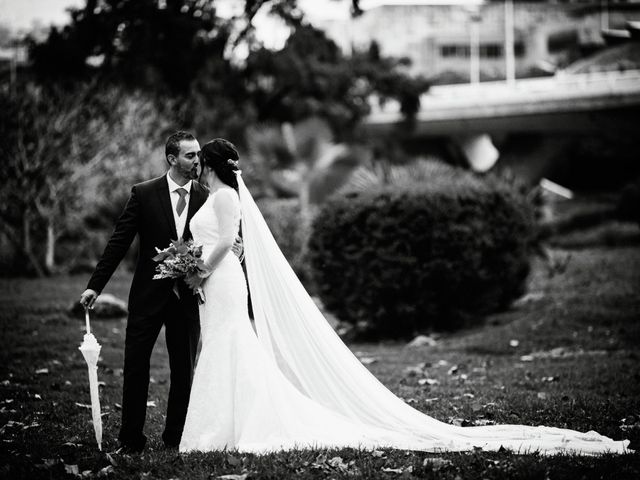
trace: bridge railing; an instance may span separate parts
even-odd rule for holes
[[[501,81],[494,81],[471,84],[438,85],[432,87],[424,97],[450,97],[487,95],[506,96],[525,93],[546,92],[559,89],[573,90],[577,89],[584,90],[596,90],[601,91],[605,89],[615,90],[632,86],[637,86],[640,81],[640,70],[628,70],[624,71],[595,72],[580,74],[570,74],[560,71],[556,75],[548,77],[519,79],[513,82]]]
[[[458,109],[472,106],[517,104],[544,101],[567,100],[573,98],[592,98],[610,96],[623,96],[629,94],[640,94],[640,70],[628,70],[624,71],[598,72],[580,74],[571,74],[560,72],[550,77],[519,79],[513,82],[499,81],[482,82],[475,84],[436,85],[421,97],[421,109],[426,111]],[[400,110],[398,102],[388,101],[381,107],[374,97],[371,102],[372,111],[370,115],[391,115],[398,114]]]

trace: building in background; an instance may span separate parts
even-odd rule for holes
[[[608,29],[624,29],[627,21],[640,19],[640,0],[614,1],[555,0],[551,1],[487,1],[483,2],[409,1],[398,4],[391,2],[378,2],[378,6],[367,9],[363,15],[354,19],[327,20],[315,23],[346,52],[367,48],[375,41],[383,54],[411,58],[410,72],[433,79],[437,83],[455,83],[476,80],[490,80],[505,79],[508,61],[504,58],[509,44],[507,34],[510,19],[513,23],[513,52],[515,76],[526,77],[547,74],[565,66],[604,45],[602,31]],[[510,7],[514,14],[508,14]]]

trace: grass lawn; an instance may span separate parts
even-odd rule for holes
[[[640,448],[640,247],[588,248],[573,251],[566,272],[549,279],[542,265],[536,265],[527,296],[510,311],[489,317],[483,327],[438,337],[436,345],[413,348],[397,343],[350,345],[354,351],[384,384],[415,407],[442,421],[462,424],[511,423],[565,427],[586,431],[592,429],[615,439],[631,439],[633,448]],[[225,478],[354,478],[523,479],[640,478],[640,453],[597,457],[521,455],[505,452],[494,453],[434,454],[388,450],[371,452],[350,449],[298,451],[261,456],[224,452],[183,455],[162,450],[160,437],[166,405],[169,373],[164,341],[159,341],[152,359],[152,373],[146,431],[150,441],[144,455],[108,456],[96,450],[90,418],[86,365],[77,348],[82,339],[84,321],[67,317],[66,310],[84,288],[86,277],[60,277],[43,280],[0,280],[0,477],[13,479],[60,478],[204,479],[232,475]],[[104,450],[115,451],[120,411],[125,320],[94,321],[94,333],[103,346],[99,370],[104,429]],[[119,271],[107,290],[125,299],[131,276]]]

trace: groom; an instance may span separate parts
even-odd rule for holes
[[[171,240],[179,238],[190,239],[189,220],[207,199],[208,191],[198,182],[200,147],[194,136],[179,130],[166,140],[165,154],[169,167],[166,175],[133,186],[130,196],[85,291],[81,294],[80,303],[89,309],[109,280],[137,234],[140,240],[139,253],[130,291],[128,320],[126,329],[121,429],[118,437],[122,453],[137,453],[144,449],[146,438],[143,432],[149,383],[151,353],[160,331],[164,324],[170,369],[170,386],[165,427],[162,438],[166,448],[178,448],[186,415],[200,330],[197,299],[183,283],[179,284],[180,299],[172,291],[173,279],[153,280],[156,264],[152,259],[156,254],[155,247],[162,248],[169,246]]]

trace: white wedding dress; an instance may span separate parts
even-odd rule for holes
[[[628,441],[614,441],[593,431],[585,433],[552,427],[513,425],[459,427],[438,421],[409,406],[380,383],[356,358],[328,324],[293,272],[278,248],[240,176],[240,197],[232,188],[223,188],[212,194],[190,222],[195,242],[203,245],[204,259],[221,239],[236,238],[241,219],[249,285],[257,335],[248,316],[246,279],[238,259],[232,252],[227,253],[203,285],[206,301],[200,308],[202,347],[195,372],[185,426],[180,445],[180,452],[221,450],[225,449],[261,453],[286,449],[324,447],[393,448],[434,452],[472,450],[477,447],[495,451],[502,447],[518,452],[538,451],[547,454],[563,452],[589,454],[627,451]]]

